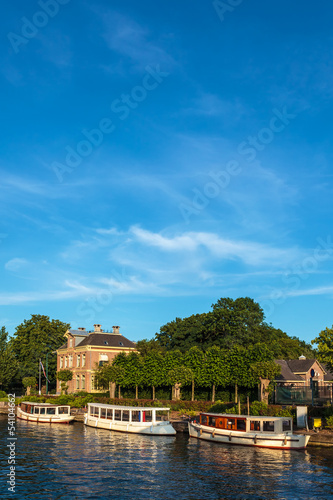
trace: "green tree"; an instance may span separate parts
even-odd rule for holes
[[[120,392],[120,388],[123,381],[124,375],[124,366],[107,363],[101,366],[97,366],[94,372],[95,376],[95,379],[97,386],[105,389],[109,389],[110,382],[114,383],[119,385],[119,397],[121,396]]]
[[[312,339],[312,344],[318,344],[317,351],[318,352],[317,357],[319,361],[325,363],[328,369],[333,373],[333,324],[331,329],[327,327],[319,333],[319,334],[313,341]]]
[[[29,387],[30,389],[31,394],[35,394],[37,392],[36,388],[37,382],[36,377],[24,377],[22,380],[22,384],[26,390],[26,393]]]
[[[152,387],[152,399],[155,400],[155,388],[161,386],[165,381],[165,377],[164,358],[162,354],[155,351],[150,351],[144,358],[144,380],[147,385]]]
[[[138,399],[138,390],[139,386],[143,384],[144,380],[144,366],[143,357],[139,353],[135,352],[128,353],[130,354],[120,353],[113,361],[113,366],[121,366],[123,369],[123,374],[121,382],[121,385],[125,387],[135,388],[136,394],[135,398]]]
[[[8,340],[8,334],[4,326],[0,330],[0,389],[8,389],[18,370],[18,364],[13,351],[11,343]]]
[[[61,392],[67,394],[68,387],[67,382],[73,379],[73,374],[71,370],[67,369],[63,369],[63,370],[58,371],[56,377],[60,382],[61,380]]]
[[[50,320],[49,316],[37,315],[32,315],[29,320],[24,320],[23,323],[16,327],[16,331],[11,341],[12,347],[19,365],[19,373],[21,378],[28,376],[34,376],[38,379],[39,367],[39,358],[46,366],[46,354],[49,353],[48,358],[48,377],[51,381],[56,379],[56,374],[57,364],[55,351],[65,342],[64,334],[69,329],[70,325],[57,320]]]
[[[194,402],[195,390],[195,384],[201,385],[202,381],[203,373],[204,355],[203,351],[196,346],[192,346],[185,354],[185,359],[184,361],[186,366],[191,369],[192,377],[191,384],[192,382],[191,399]]]
[[[180,399],[180,386],[185,385],[191,382],[193,378],[193,373],[191,369],[187,367],[178,365],[168,371],[167,376],[167,380],[170,385],[174,386],[175,390],[173,399]]]
[[[142,356],[144,356],[150,352],[153,351],[164,353],[166,352],[166,348],[161,345],[156,339],[146,340],[148,339],[144,339],[137,342],[136,347],[139,352]]]
[[[215,396],[216,386],[225,386],[227,381],[225,368],[226,366],[224,360],[224,354],[218,346],[212,346],[206,351],[204,359],[203,367],[202,384],[207,387],[209,386],[212,387],[212,402],[215,402]]]
[[[160,332],[155,335],[156,341],[167,350],[179,349],[185,353],[195,345],[204,351],[216,344],[222,349],[230,349],[237,344],[246,347],[259,343],[269,344],[275,358],[289,359],[299,357],[302,353],[308,357],[313,356],[313,351],[310,345],[294,337],[290,337],[284,332],[265,322],[264,313],[259,304],[249,297],[234,299],[222,298],[212,305],[212,312],[193,315],[183,319],[177,318],[160,328]]]

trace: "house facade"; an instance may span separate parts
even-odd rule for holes
[[[332,405],[333,397],[332,389],[333,379],[333,374],[316,359],[308,359],[302,356],[298,359],[292,360],[275,360],[275,362],[281,366],[281,373],[276,377],[275,402],[278,404],[324,404],[329,401]]]
[[[316,386],[323,386],[328,384],[332,384],[332,374],[322,365],[315,359],[308,359],[302,355],[299,359],[291,360],[275,360],[275,362],[281,366],[281,374],[276,377],[277,384],[286,386],[291,385],[294,387],[304,387],[313,384]]]
[[[88,331],[84,328],[79,328],[76,330],[69,330],[65,333],[66,341],[57,351],[57,371],[65,369],[71,370],[73,374],[73,379],[67,383],[68,387],[68,393],[73,393],[81,391],[92,392],[99,392],[95,380],[94,372],[96,367],[108,362],[112,362],[115,356],[122,352],[129,353],[136,350],[136,344],[119,333],[119,326],[113,326],[113,332],[103,331],[100,324],[96,324],[93,331]],[[60,381],[57,381],[57,394],[61,394]]]

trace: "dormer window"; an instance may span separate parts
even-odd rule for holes
[[[69,342],[69,348],[72,348],[73,346],[73,339],[70,339]]]
[[[104,341],[104,344],[107,345],[108,345],[108,341]]]
[[[120,344],[118,345],[123,346],[123,343],[121,342],[118,343]]]

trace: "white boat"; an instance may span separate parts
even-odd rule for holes
[[[26,401],[21,403],[17,408],[17,417],[20,419],[40,423],[56,423],[67,424],[73,421],[75,417],[70,415],[70,406],[45,403],[38,403]]]
[[[131,433],[154,435],[175,435],[176,431],[169,421],[169,408],[137,407],[113,405],[94,403],[88,403],[88,410],[84,417],[84,425],[110,430]]]
[[[281,449],[305,449],[311,436],[307,435],[293,433],[293,421],[291,417],[254,416],[229,414],[202,413],[189,423],[189,433],[191,437],[219,443]]]

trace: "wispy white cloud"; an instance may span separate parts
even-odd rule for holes
[[[5,263],[5,269],[9,271],[14,272],[20,271],[20,270],[28,265],[28,261],[26,259],[22,258],[14,258]]]
[[[174,60],[164,49],[160,47],[156,38],[152,37],[148,29],[143,27],[128,17],[114,11],[102,15],[105,25],[105,29],[103,36],[109,48],[114,51],[130,59],[135,66],[140,69],[149,64],[158,63],[168,67],[174,64]]]
[[[286,249],[276,248],[258,243],[243,241],[234,241],[222,238],[217,234],[202,232],[189,232],[178,236],[170,237],[165,237],[158,233],[154,233],[135,226],[130,229],[131,231],[139,241],[146,245],[159,248],[164,251],[193,252],[199,250],[199,248],[204,248],[217,259],[239,259],[248,264],[255,265],[265,265],[268,263],[280,265],[284,264],[292,258],[296,257],[299,253],[294,249]]]

